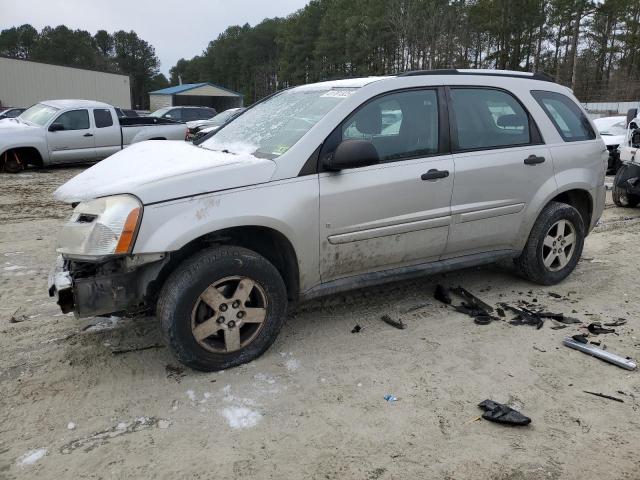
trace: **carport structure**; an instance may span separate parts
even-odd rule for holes
[[[213,107],[219,112],[229,109],[243,106],[243,95],[239,93],[211,83],[194,83],[174,86],[159,90],[150,92],[150,107],[151,111],[166,107],[179,106],[202,106]]]

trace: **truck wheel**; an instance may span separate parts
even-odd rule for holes
[[[202,251],[184,261],[168,278],[160,293],[157,308],[157,312],[166,341],[178,359],[188,366],[198,370],[215,371],[237,366],[259,357],[275,340],[286,318],[287,296],[283,280],[276,268],[262,256],[245,248],[229,246],[221,246]]]
[[[628,166],[623,164],[617,172],[613,182],[612,194],[612,198],[615,204],[620,207],[625,207],[632,208],[637,206],[640,202],[640,196],[632,194],[628,194],[625,189],[617,186],[618,179],[625,174]]]
[[[557,202],[550,202],[541,212],[533,227],[526,245],[521,255],[515,261],[519,272],[526,278],[534,282],[545,285],[552,285],[558,283],[568,276],[574,269],[581,255],[584,243],[585,229],[582,217],[576,209],[568,204]]]
[[[18,173],[24,170],[24,164],[19,158],[15,151],[6,151],[0,158],[0,171],[4,170],[5,172],[10,173]]]

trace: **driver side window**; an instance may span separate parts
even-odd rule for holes
[[[52,123],[58,123],[63,125],[65,131],[70,130],[82,130],[90,128],[88,110],[74,110],[63,113]]]
[[[366,104],[345,121],[342,126],[342,140],[368,140],[375,146],[382,163],[430,155],[438,152],[438,109],[437,94],[435,90],[410,90],[388,94],[378,98]]]

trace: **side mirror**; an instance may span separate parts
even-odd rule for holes
[[[630,122],[629,127],[632,130],[634,130],[638,128],[638,124],[637,126],[636,122]]]
[[[65,130],[65,128],[63,124],[59,123],[54,123],[52,124],[51,124],[48,130],[51,132],[61,131]]]
[[[355,168],[378,164],[380,161],[377,150],[371,141],[364,140],[346,140],[339,144],[333,155],[329,156],[323,160],[323,165],[326,170],[333,171],[338,171],[344,169]]]

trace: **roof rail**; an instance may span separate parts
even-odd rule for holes
[[[470,75],[491,76],[495,76],[517,78],[523,78],[551,82],[556,84],[554,77],[544,72],[524,72],[500,70],[485,70],[463,69],[437,69],[433,70],[423,70],[409,71],[398,74],[399,77],[410,76],[445,75]]]

